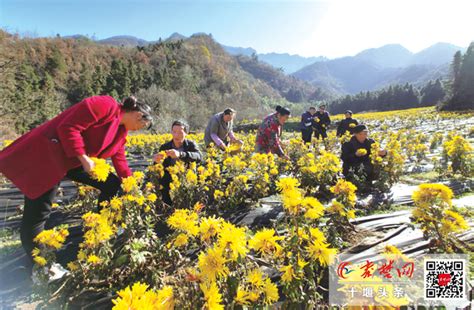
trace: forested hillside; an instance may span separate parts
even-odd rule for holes
[[[290,86],[291,79],[283,75],[277,86],[261,78],[257,78],[242,68],[240,63],[209,36],[205,35],[196,35],[184,40],[166,41],[140,47],[118,47],[99,44],[86,38],[38,38],[34,39],[22,38],[0,31],[0,114],[2,118],[1,135],[6,136],[23,133],[49,119],[62,110],[88,96],[100,94],[109,94],[120,100],[133,93],[151,105],[157,116],[157,129],[167,130],[172,118],[182,118],[188,121],[193,128],[200,129],[205,125],[210,115],[228,106],[234,107],[238,112],[238,118],[253,118],[260,117],[269,112],[276,103],[291,104],[284,98],[288,91],[306,94],[308,86],[301,82]]]

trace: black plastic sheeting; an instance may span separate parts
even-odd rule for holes
[[[430,242],[424,239],[421,231],[412,225],[410,220],[411,210],[402,211],[358,217],[351,222],[355,225],[356,233],[362,233],[366,236],[357,244],[344,250],[343,253],[351,255],[353,260],[360,260],[373,257],[381,252],[386,243],[395,246],[408,256],[416,257],[428,253]],[[28,300],[31,293],[31,281],[22,267],[25,263],[26,257],[21,247],[0,262],[0,308],[11,308],[15,306],[18,300]],[[283,215],[283,209],[280,201],[276,195],[260,200],[258,207],[244,210],[236,210],[224,215],[226,219],[236,224],[256,229],[270,226]],[[82,240],[81,213],[65,213],[60,210],[53,210],[46,226],[50,228],[66,222],[70,225],[70,233],[63,248],[57,252],[57,260],[63,265],[75,259],[79,244]],[[11,229],[15,231],[19,229],[21,219],[19,208],[23,203],[23,196],[15,187],[7,186],[0,190],[0,229]],[[412,205],[411,193],[418,187],[397,183],[389,194],[360,197],[358,203],[359,207],[365,208],[390,201],[392,205]],[[70,181],[66,180],[61,183],[62,195],[58,197],[58,203],[66,204],[75,199],[77,194],[76,186]],[[89,302],[87,308],[109,308],[111,297],[102,295],[94,296],[88,295]],[[452,182],[447,184],[457,194],[472,190],[473,186],[472,182],[463,183],[459,182]],[[474,242],[474,223],[471,218],[469,223],[472,228],[459,236],[461,240],[470,243]],[[150,163],[145,160],[131,162],[132,169],[142,169]],[[467,196],[462,199],[465,205],[474,207],[474,196]]]

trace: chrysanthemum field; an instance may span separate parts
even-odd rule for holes
[[[474,246],[474,151],[474,114],[439,113],[431,108],[353,115],[357,119],[367,124],[376,147],[388,150],[387,157],[371,156],[379,177],[370,189],[358,189],[362,185],[346,181],[341,174],[340,147],[350,136],[336,137],[335,130],[330,127],[328,139],[303,145],[300,132],[291,131],[293,120],[284,128],[283,141],[290,161],[268,154],[255,153],[254,121],[246,121],[236,127],[237,136],[245,142],[225,152],[203,148],[203,133],[193,133],[186,137],[199,143],[204,156],[203,162],[188,167],[181,162],[168,169],[172,176],[171,193],[173,208],[162,206],[159,182],[165,167],[152,161],[160,145],[172,139],[170,134],[141,134],[128,137],[127,155],[134,174],[122,182],[123,194],[102,205],[100,213],[96,207],[97,191],[64,180],[47,229],[36,240],[44,246],[34,252],[38,281],[34,284],[15,276],[24,254],[19,241],[18,232],[24,196],[4,179],[0,193],[1,224],[0,229],[1,273],[5,278],[0,296],[4,305],[37,306],[41,308],[186,309],[290,309],[328,305],[328,269],[342,253],[362,259],[385,253],[417,257],[430,253],[472,253]],[[48,275],[41,271],[57,262],[68,269],[70,274],[48,284]],[[95,178],[104,179],[113,169],[107,161],[96,159]],[[342,116],[334,116],[333,121],[341,120]],[[471,257],[471,272],[474,265]]]

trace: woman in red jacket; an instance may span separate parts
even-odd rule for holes
[[[257,131],[256,144],[256,151],[260,153],[272,153],[282,157],[288,160],[290,159],[284,152],[281,144],[280,137],[282,133],[282,127],[289,118],[290,116],[290,111],[288,108],[277,106],[276,109],[276,113],[271,114],[265,117],[262,123],[259,127]]]
[[[100,190],[99,203],[113,197],[120,189],[121,179],[131,175],[125,155],[125,149],[126,137],[129,130],[138,130],[150,125],[152,120],[150,107],[138,101],[133,97],[129,97],[122,103],[117,103],[111,96],[96,96],[85,99],[74,105],[49,121],[32,130],[19,138],[6,148],[0,152],[0,171],[18,187],[25,196],[24,212],[20,231],[22,244],[31,259],[31,252],[34,246],[33,238],[42,231],[51,211],[52,202],[57,192],[60,181],[66,176],[72,180],[92,186]],[[106,158],[111,158],[116,171],[119,177],[111,173],[105,182],[100,182],[92,179],[89,173],[94,168],[94,162],[89,157]]]

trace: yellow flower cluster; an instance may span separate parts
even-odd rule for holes
[[[361,148],[356,151],[356,155],[360,156],[364,156],[367,155],[368,152],[367,151],[365,148]]]
[[[315,228],[311,228],[310,233],[311,237],[310,242],[306,249],[307,249],[310,258],[315,260],[319,260],[319,261],[322,266],[327,266],[331,264],[334,260],[337,253],[337,249],[331,248],[323,234],[319,229]]]
[[[357,187],[353,184],[343,179],[339,179],[337,183],[330,189],[333,194],[343,197],[342,200],[343,200],[352,206],[354,206],[356,202],[356,196],[355,191],[356,193]]]
[[[52,228],[54,229],[44,230],[37,235],[34,239],[34,242],[49,247],[56,249],[57,249],[61,248],[66,239],[66,238],[69,234],[68,229],[66,228]]]
[[[324,207],[316,198],[312,197],[304,197],[303,192],[300,188],[297,187],[299,184],[298,180],[292,177],[288,177],[282,178],[277,182],[277,187],[281,192],[282,199],[285,210],[291,215],[298,215],[303,214],[306,218],[314,220],[322,216],[324,212]]]
[[[157,291],[149,290],[148,285],[137,282],[130,288],[130,285],[124,289],[117,292],[118,297],[113,300],[112,301],[114,305],[113,310],[169,310],[174,309],[174,294],[171,287],[167,286]]]
[[[450,207],[453,194],[452,190],[448,187],[442,184],[421,184],[418,189],[413,193],[412,197],[416,206],[424,208],[429,207],[436,205],[441,206],[439,205]]]
[[[83,245],[88,248],[95,248],[101,245],[101,243],[107,241],[111,238],[114,233],[114,229],[109,222],[109,218],[103,213],[99,214],[91,212],[87,212],[89,213],[84,214],[82,218],[84,222],[84,226],[87,231],[85,232]]]
[[[459,173],[465,176],[472,176],[472,172],[474,165],[474,159],[472,153],[473,149],[468,141],[462,137],[458,135],[454,136],[443,144],[443,151],[446,161],[450,161],[451,163],[450,167],[453,173]]]
[[[453,248],[456,244],[457,237],[453,234],[470,228],[461,214],[456,211],[452,205],[452,201],[453,193],[451,189],[444,185],[440,184],[421,184],[418,190],[414,192],[412,197],[414,201],[415,205],[412,215],[416,223],[419,223],[426,237],[433,240],[438,243],[439,249],[448,252],[454,252]]]
[[[107,180],[108,176],[112,171],[112,167],[107,163],[105,159],[97,158],[92,158],[90,159],[94,162],[94,166],[90,173],[92,177],[92,178],[100,182],[104,182]]]
[[[316,156],[312,153],[308,152],[297,161],[297,165],[300,171],[300,178],[302,187],[307,188],[305,187],[314,188],[318,186],[331,184],[334,178],[341,170],[341,163],[339,158],[334,154],[327,151],[321,150],[320,156]]]
[[[280,256],[282,248],[278,242],[284,238],[280,236],[275,236],[275,229],[264,228],[256,233],[249,242],[249,248],[254,250],[258,252],[263,255],[273,255]]]
[[[41,250],[38,248],[34,248],[31,253],[34,261],[37,265],[41,266],[45,266],[48,262],[52,263],[55,258],[54,250],[61,248],[69,234],[68,230],[67,225],[63,225],[49,230],[44,230],[37,235],[34,240],[37,244],[41,245]]]
[[[240,154],[238,155],[230,156],[226,158],[223,162],[223,166],[231,172],[235,173],[239,173],[243,171],[247,166],[247,163],[242,159],[243,155],[244,154]]]
[[[175,229],[186,233],[192,236],[196,236],[199,232],[199,228],[197,224],[198,214],[189,210],[183,209],[179,209],[174,211],[174,212],[167,220],[167,224],[171,227]]]
[[[245,306],[249,306],[256,302],[260,299],[263,299],[263,304],[270,305],[278,301],[279,297],[278,290],[277,286],[258,269],[252,269],[248,274],[245,280],[237,289],[237,293],[234,300],[237,304]]]

